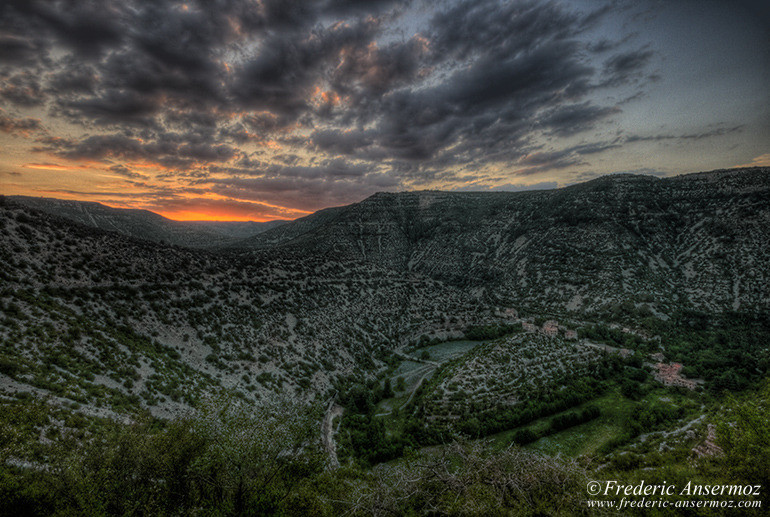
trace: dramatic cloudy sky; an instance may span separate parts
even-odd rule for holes
[[[100,201],[114,206],[147,208],[177,219],[266,219],[298,217],[321,208],[358,201],[378,191],[429,189],[468,190],[552,188],[619,171],[665,175],[770,162],[770,17],[767,1],[541,0],[503,1],[359,0],[3,0],[0,4],[0,193]]]

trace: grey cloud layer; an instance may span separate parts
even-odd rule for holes
[[[570,136],[590,131],[619,112],[618,106],[598,104],[592,93],[645,79],[653,55],[647,48],[628,48],[608,40],[589,43],[582,36],[612,11],[612,2],[582,14],[558,2],[478,0],[427,4],[432,14],[407,1],[299,0],[134,1],[10,0],[0,4],[0,99],[14,109],[45,106],[49,115],[76,124],[89,134],[79,139],[66,135],[40,137],[36,149],[65,158],[105,160],[130,177],[130,160],[152,161],[247,200],[268,191],[296,192],[296,196],[350,201],[345,196],[452,177],[451,168],[481,168],[495,163],[528,174],[575,163],[589,150],[550,151],[552,160],[534,163],[542,147],[532,135]],[[247,145],[261,146],[277,141],[284,155],[305,155],[304,164],[275,163],[268,151],[245,151]],[[2,131],[35,131],[32,118],[2,120]],[[399,34],[415,12],[424,18],[417,34]],[[601,152],[614,144],[593,144],[593,152]]]

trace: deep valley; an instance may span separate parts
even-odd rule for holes
[[[503,514],[604,514],[584,505],[586,479],[752,481],[770,488],[767,419],[770,321],[770,169],[760,167],[706,172],[663,179],[619,174],[555,190],[477,193],[427,191],[377,194],[355,204],[272,225],[181,225],[157,216],[93,205],[8,197],[0,199],[0,292],[1,504],[5,513],[74,515],[95,508],[96,514],[370,514],[481,515],[495,508]],[[548,488],[561,484],[574,489],[559,496]],[[401,483],[416,478],[412,493]]]

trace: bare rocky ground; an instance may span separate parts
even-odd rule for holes
[[[333,398],[328,405],[322,421],[321,430],[321,436],[323,448],[329,458],[329,464],[330,468],[336,468],[340,466],[337,456],[337,449],[334,436],[336,432],[335,423],[335,419],[339,425],[338,419],[341,418],[344,412],[344,408],[335,403]]]

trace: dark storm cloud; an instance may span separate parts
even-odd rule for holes
[[[63,97],[72,94],[93,94],[99,79],[96,71],[94,67],[75,59],[67,61],[60,70],[51,74],[48,84],[49,93]]]
[[[251,168],[243,167],[220,167],[214,166],[210,168],[211,176],[196,180],[192,184],[220,195],[237,199],[260,201],[296,209],[315,210],[328,206],[352,203],[379,191],[397,189],[400,180],[390,171],[383,171],[381,167],[341,158],[323,159],[310,166],[282,165],[274,162]]]
[[[130,124],[151,125],[150,119],[160,107],[161,100],[156,97],[152,97],[140,94],[134,91],[119,91],[109,90],[99,97],[90,97],[69,101],[62,101],[57,103],[56,113],[66,117],[75,122],[88,121],[101,125]]]
[[[566,136],[591,129],[596,122],[620,111],[618,107],[604,107],[592,105],[589,103],[585,102],[580,104],[566,105],[550,110],[543,114],[539,121],[540,125],[547,128],[554,134],[562,136]]]
[[[247,177],[259,177],[265,179],[278,179],[283,178],[316,180],[317,179],[327,179],[333,181],[344,179],[353,179],[360,180],[371,174],[376,173],[376,168],[370,165],[352,162],[342,158],[327,159],[310,166],[292,164],[295,160],[279,154],[276,161],[285,163],[272,163],[251,168],[243,167],[211,167],[211,173],[224,173],[242,178]],[[210,180],[214,182],[227,184],[229,180],[225,179]],[[284,161],[280,158],[289,158]]]
[[[601,141],[588,144],[581,144],[558,150],[543,151],[538,149],[520,157],[513,165],[513,176],[528,176],[550,170],[557,170],[575,166],[585,164],[585,157],[594,154],[601,153],[620,146],[621,139],[617,138],[611,141]]]
[[[146,179],[145,175],[138,173],[124,166],[120,165],[114,165],[109,168],[110,171],[120,176],[131,179]]]
[[[125,19],[125,3],[78,0],[51,2],[36,0],[7,0],[0,9],[5,21],[4,28],[11,26],[16,31],[54,37],[59,42],[66,45],[83,56],[94,56],[105,48],[119,43],[122,35],[122,23]]]
[[[578,29],[579,20],[576,15],[566,13],[554,3],[529,1],[517,2],[500,2],[493,0],[459,2],[436,14],[431,21],[431,48],[437,61],[448,59],[464,60],[481,53],[489,57],[505,58],[519,52],[532,50],[539,44],[548,39],[564,39],[575,35]]]
[[[546,152],[538,152],[530,154],[523,158],[517,162],[523,165],[534,166],[539,166],[556,163],[571,164],[575,161],[566,159],[572,154],[568,149],[564,151]]]
[[[176,168],[183,170],[196,166],[213,162],[226,162],[234,158],[238,151],[234,148],[224,144],[215,144],[180,142],[175,138],[163,138],[149,142],[117,134],[92,136],[79,141],[57,138],[43,138],[38,141],[43,145],[34,149],[39,152],[47,152],[63,158],[74,160],[121,160],[153,162],[165,167]]]
[[[575,150],[575,148],[556,151],[542,151],[534,152],[523,157],[516,162],[515,176],[529,176],[547,170],[562,169],[576,165],[581,163],[581,159]]]
[[[36,74],[26,71],[22,71],[18,73],[13,73],[6,77],[0,77],[0,98],[9,103],[22,107],[33,107],[42,105],[45,99],[45,94],[39,78]]]
[[[340,23],[324,29],[315,29],[308,33],[289,32],[269,35],[262,43],[262,50],[256,57],[244,63],[235,73],[235,78],[230,91],[238,105],[248,109],[267,110],[278,116],[293,120],[312,111],[311,102],[314,88],[324,76],[336,68],[344,67],[358,48],[367,46],[379,31],[379,24],[371,18],[351,23]]]
[[[451,74],[446,81],[434,87],[417,91],[405,90],[398,91],[384,99],[384,111],[379,128],[378,143],[399,159],[430,160],[449,147],[459,144],[457,156],[461,161],[476,160],[488,153],[490,146],[508,148],[512,158],[520,154],[518,142],[531,125],[526,121],[534,121],[539,111],[582,96],[588,91],[592,69],[575,59],[579,49],[575,43],[567,41],[548,41],[532,51],[503,60],[493,59],[489,56],[479,57],[468,66]],[[499,161],[505,156],[497,155]]]
[[[695,133],[671,134],[641,135],[630,135],[625,138],[625,143],[646,142],[655,142],[669,140],[700,140],[727,135],[731,133],[740,132],[744,126],[742,125],[727,127],[720,127]]]
[[[335,154],[353,155],[357,150],[370,146],[374,141],[374,133],[360,130],[349,130],[345,131],[337,129],[327,129],[316,131],[310,136],[312,141],[318,149]]]
[[[603,39],[593,43],[589,44],[588,48],[591,52],[599,54],[604,53],[617,47],[617,43],[607,39]]]
[[[390,175],[377,173],[352,181],[343,181],[318,174],[313,177],[296,177],[286,176],[247,178],[230,178],[206,183],[208,191],[235,199],[265,202],[294,209],[313,210],[355,202],[378,191],[392,190],[399,185]]]
[[[533,129],[540,128],[561,136],[590,130],[597,121],[610,117],[618,111],[614,106],[598,106],[585,98],[597,88],[607,86],[598,83],[600,70],[584,59],[584,45],[575,38],[607,12],[603,8],[585,15],[566,12],[553,2],[458,2],[433,17],[427,39],[426,65],[411,67],[424,73],[428,66],[439,81],[429,81],[429,87],[399,87],[367,104],[361,115],[364,122],[373,120],[377,123],[364,140],[359,132],[319,132],[313,141],[320,147],[361,157],[363,148],[374,157],[388,156],[394,159],[418,161],[429,166],[440,167],[459,164],[509,163],[524,155]],[[609,74],[614,84],[620,84],[645,67],[647,60],[617,59]]]
[[[321,6],[321,11],[327,14],[347,16],[352,15],[367,15],[380,12],[394,6],[400,6],[408,3],[408,1],[400,0],[368,0],[366,3],[359,0],[329,0],[325,2],[319,2]]]
[[[653,55],[653,52],[649,50],[633,50],[614,55],[605,62],[604,67],[605,80],[603,84],[609,86],[614,86],[625,83],[634,78],[638,77],[640,73],[646,67]]]
[[[28,135],[33,132],[38,131],[42,129],[42,125],[41,120],[29,118],[14,118],[8,115],[0,108],[0,131],[9,134],[24,135]]]
[[[533,152],[538,134],[566,136],[589,132],[618,112],[616,106],[600,104],[591,93],[637,80],[648,71],[653,52],[604,38],[599,45],[581,37],[614,9],[611,1],[582,14],[556,2],[479,0],[444,3],[435,2],[327,0],[248,0],[58,1],[13,0],[0,5],[0,55],[14,65],[0,66],[0,99],[18,106],[44,106],[50,115],[80,125],[88,136],[40,139],[36,150],[68,159],[122,161],[113,172],[132,178],[131,160],[154,163],[179,171],[180,177],[209,179],[209,169],[236,176],[237,184],[223,180],[216,186],[255,194],[262,187],[296,189],[297,195],[335,201],[381,188],[457,178],[453,167],[475,168],[495,164],[533,173],[580,163],[580,156],[612,148],[600,143],[582,150],[573,147],[536,164]],[[414,32],[402,33],[410,7],[421,14],[420,4],[434,11]],[[342,189],[338,197],[326,191],[332,186]],[[250,191],[241,181],[253,181]],[[602,61],[591,60],[600,51]]]
[[[2,35],[0,38],[0,60],[5,63],[21,61],[27,61],[33,58],[38,49],[34,41],[30,39],[15,35]]]
[[[596,142],[588,144],[582,144],[569,148],[568,151],[573,152],[579,155],[588,155],[600,153],[621,146],[620,142],[621,138],[617,138],[612,141],[606,142]]]

